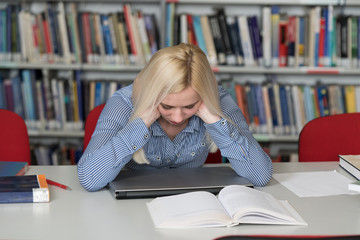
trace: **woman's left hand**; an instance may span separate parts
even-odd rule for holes
[[[221,118],[221,117],[210,112],[206,105],[205,106],[204,102],[201,102],[201,103],[196,114],[198,116],[206,123],[209,124],[214,123],[220,120]]]

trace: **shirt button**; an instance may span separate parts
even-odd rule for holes
[[[133,150],[136,150],[138,148],[136,147],[138,146],[134,145],[132,146]]]
[[[176,156],[179,157],[182,155],[179,153],[177,153]]]
[[[167,159],[166,162],[169,163],[170,161],[170,159]]]
[[[159,155],[158,157],[156,157],[157,160],[161,160],[160,159]]]
[[[233,132],[232,134],[231,132],[230,137],[233,138],[235,134]]]
[[[227,123],[225,121],[221,121],[221,124],[224,125]]]
[[[195,156],[195,152],[191,152],[191,156]]]
[[[144,137],[146,139],[150,138],[149,137],[149,134],[145,134]]]
[[[201,146],[205,146],[205,143],[201,143]]]

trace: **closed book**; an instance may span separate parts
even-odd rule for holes
[[[25,175],[21,176],[10,176],[0,177],[0,203],[20,203],[45,202],[49,202],[50,200],[49,190],[45,175]]]
[[[210,30],[209,20],[207,15],[201,15],[200,18],[201,25],[204,37],[204,39],[206,47],[208,59],[210,63],[212,66],[217,65],[217,53],[215,47],[214,41],[212,37],[211,28]]]
[[[360,155],[339,155],[339,165],[353,176],[359,180],[360,180]]]
[[[233,16],[227,16],[226,21],[227,21],[227,25],[229,29],[230,43],[231,41],[232,48],[234,52],[236,60],[236,64],[239,65],[244,65],[244,56],[240,38],[239,26],[238,25],[237,17]]]
[[[257,65],[262,66],[263,64],[263,56],[261,39],[261,35],[260,30],[258,26],[257,17],[255,16],[250,16],[247,18],[248,22],[249,30],[252,48],[253,50],[254,57],[256,61]]]
[[[26,162],[7,161],[0,161],[0,177],[7,176],[19,176],[23,175],[27,172],[28,168],[28,163]]]
[[[216,15],[212,15],[208,17],[209,19],[210,27],[212,34],[212,35],[214,42],[215,47],[217,54],[217,61],[219,65],[224,65],[227,63],[226,60],[226,56],[224,42],[223,44],[222,37],[223,37],[221,31],[218,19]]]

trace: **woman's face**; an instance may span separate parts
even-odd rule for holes
[[[197,112],[199,107],[201,103],[201,99],[199,95],[190,87],[189,87],[184,90],[178,93],[170,94],[161,102],[158,108],[162,118],[172,125],[179,126],[187,122],[187,120],[191,117]]]

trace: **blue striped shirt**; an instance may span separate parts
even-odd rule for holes
[[[223,88],[219,86],[219,94],[222,111],[234,124],[222,119],[215,123],[207,124],[195,115],[191,117],[187,126],[171,141],[156,120],[148,129],[141,118],[129,121],[133,108],[131,99],[132,84],[119,90],[109,99],[98,120],[97,125],[91,139],[78,164],[78,175],[81,185],[89,191],[95,191],[104,187],[116,177],[124,166],[133,169],[137,169],[173,167],[193,168],[202,166],[207,158],[210,143],[206,139],[206,130],[220,150],[222,156],[227,158],[237,174],[250,180],[254,185],[263,186],[272,178],[272,161],[254,138],[240,109],[231,97]],[[151,164],[138,164],[132,160],[132,155],[140,148],[144,149],[145,155]]]

